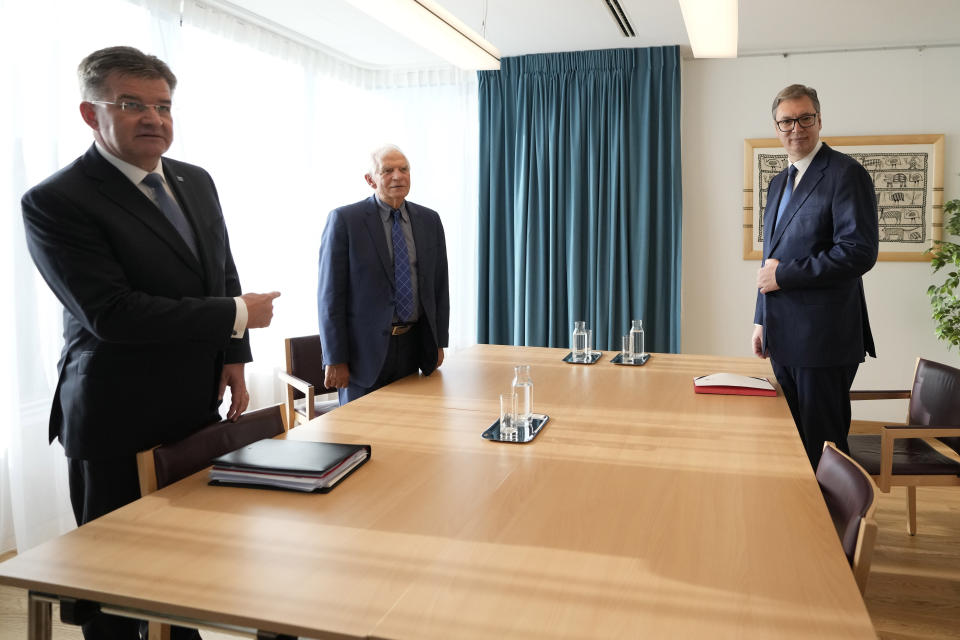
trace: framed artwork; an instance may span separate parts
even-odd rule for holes
[[[943,156],[944,136],[940,134],[921,135],[834,137],[822,137],[823,141],[835,149],[853,157],[866,168],[873,181],[878,207],[880,242],[879,260],[896,261],[928,261],[930,257],[923,252],[932,246],[932,240],[941,240],[943,229]],[[764,211],[770,180],[788,166],[787,154],[777,138],[746,139],[744,144],[743,259],[761,259],[762,255]]]

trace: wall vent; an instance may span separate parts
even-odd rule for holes
[[[623,8],[618,0],[604,0],[609,12],[613,18],[624,37],[635,37],[636,34]]]

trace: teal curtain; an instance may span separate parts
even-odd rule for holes
[[[574,320],[587,320],[597,348],[620,350],[620,336],[629,331],[631,318],[644,320],[647,351],[678,352],[680,345],[681,230],[680,96],[680,50],[676,46],[531,55],[502,58],[500,71],[479,71],[480,166],[478,343],[568,347]]]

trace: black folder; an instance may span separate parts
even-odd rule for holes
[[[371,445],[329,443],[298,440],[286,440],[264,439],[213,459],[210,485],[243,486],[327,493],[369,460],[371,454]]]

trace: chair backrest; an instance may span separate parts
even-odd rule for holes
[[[237,422],[223,421],[211,424],[176,442],[160,445],[150,450],[138,453],[138,469],[142,496],[150,493],[196,472],[210,465],[212,459],[262,439],[273,437],[284,432],[281,404],[243,414]]]
[[[862,593],[865,588],[876,532],[875,512],[877,500],[874,482],[863,468],[828,442],[825,446],[816,471],[817,480],[846,555]]]
[[[313,386],[315,394],[334,393],[338,390],[324,386],[325,371],[323,366],[321,341],[319,335],[313,335],[285,339],[287,373],[307,382]],[[304,393],[294,390],[296,399],[304,397]]]
[[[943,364],[923,359],[918,359],[908,412],[908,424],[932,426],[960,426],[960,370]],[[960,436],[939,439],[960,454]]]

